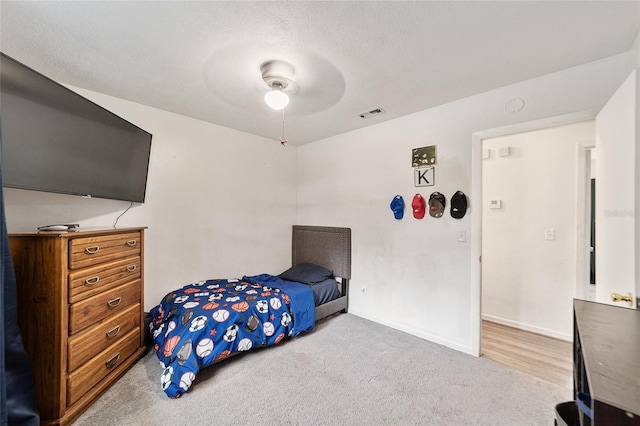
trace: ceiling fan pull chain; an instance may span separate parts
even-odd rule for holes
[[[285,137],[285,108],[283,108],[282,111],[282,137],[279,139],[282,146],[284,147],[285,145],[288,141]]]

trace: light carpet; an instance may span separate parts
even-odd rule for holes
[[[273,347],[261,349],[231,358],[202,370],[188,392],[176,400],[167,398],[160,386],[159,379],[162,369],[153,350],[147,354],[76,421],[75,425],[166,425],[170,424],[211,425],[446,425],[553,425],[555,404],[571,399],[569,389],[512,369],[485,358],[477,358],[349,314],[342,314],[318,323],[316,331],[302,335]]]

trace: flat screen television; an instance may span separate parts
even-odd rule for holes
[[[2,147],[2,180],[5,187],[103,198],[144,203],[152,135],[144,130],[6,55],[0,53],[0,124]]]

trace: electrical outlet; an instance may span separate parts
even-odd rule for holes
[[[555,230],[553,229],[545,229],[545,240],[549,240],[551,241],[555,240]]]

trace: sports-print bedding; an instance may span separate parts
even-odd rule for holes
[[[154,348],[164,369],[160,379],[162,388],[169,397],[177,398],[189,389],[199,370],[236,352],[246,351],[252,348],[277,344],[285,337],[297,335],[303,331],[313,331],[315,319],[313,291],[306,285],[282,280],[275,276],[264,274],[255,276],[246,276],[241,279],[221,279],[209,280],[187,285],[166,295],[160,304],[151,310],[152,319],[150,327],[154,342]]]

